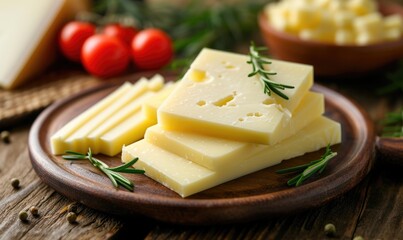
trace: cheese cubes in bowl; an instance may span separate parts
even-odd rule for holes
[[[398,14],[394,14],[383,16],[375,0],[345,0],[341,1],[327,0],[284,0],[279,2],[268,4],[264,11],[268,18],[269,24],[276,29],[296,36],[304,40],[315,41],[340,45],[365,45],[388,41],[395,41],[402,38],[403,26],[403,20],[402,16]]]

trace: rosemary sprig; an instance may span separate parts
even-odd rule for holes
[[[331,159],[337,155],[337,152],[333,152],[330,148],[330,145],[327,145],[325,152],[321,157],[320,159],[313,161],[309,162],[311,163],[301,165],[294,167],[283,169],[276,171],[276,173],[281,174],[289,173],[294,172],[302,172],[288,181],[287,182],[288,186],[293,186],[293,185],[297,186],[301,185],[304,181],[312,176],[317,173],[319,174],[323,172],[323,171],[326,167],[330,159]]]
[[[86,155],[72,151],[66,151],[66,155],[62,155],[63,159],[75,161],[73,160],[88,160],[93,166],[97,168],[101,171],[110,179],[112,183],[116,188],[120,185],[130,191],[134,191],[134,185],[131,181],[124,177],[120,174],[118,172],[137,174],[144,174],[145,171],[133,168],[130,168],[133,164],[137,162],[138,158],[134,158],[134,159],[122,165],[115,167],[110,167],[106,164],[100,160],[93,157],[91,149],[89,149]]]
[[[402,109],[397,112],[388,112],[386,116],[382,123],[383,125],[383,131],[382,136],[387,137],[403,137],[403,109]]]
[[[282,84],[276,82],[270,79],[270,75],[274,75],[278,74],[265,69],[264,66],[266,64],[272,64],[266,56],[262,56],[260,52],[268,49],[265,47],[256,47],[254,43],[255,42],[251,42],[250,51],[249,53],[250,59],[247,63],[252,65],[252,72],[247,76],[250,77],[254,76],[258,74],[260,80],[264,86],[264,93],[271,96],[272,92],[283,98],[287,100],[290,98],[281,91],[286,89],[286,88],[290,89],[294,88],[294,86]]]

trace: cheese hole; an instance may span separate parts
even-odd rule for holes
[[[259,112],[254,112],[256,113],[247,113],[247,115],[245,116],[252,117],[259,117],[263,116],[263,114]]]
[[[233,95],[230,95],[225,97],[221,99],[220,99],[212,104],[216,105],[214,106],[222,107],[226,105],[231,101],[235,98],[234,97]]]
[[[222,61],[221,63],[223,64],[225,68],[230,70],[231,69],[236,69],[236,66],[232,65],[232,64],[226,61]]]
[[[206,72],[205,71],[197,70],[192,70],[189,77],[190,77],[191,80],[195,82],[203,82],[207,79],[206,74]]]
[[[245,120],[242,118],[237,119],[241,122]]]
[[[262,103],[265,105],[270,105],[275,103],[275,100],[272,98],[269,98],[265,99]]]
[[[205,106],[206,104],[207,103],[203,100],[201,100],[197,102],[197,105],[201,106]]]

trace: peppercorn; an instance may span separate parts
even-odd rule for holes
[[[7,144],[10,143],[10,132],[6,131],[2,131],[0,134],[1,138],[2,141]]]
[[[70,223],[75,223],[77,218],[77,217],[76,213],[72,212],[69,212],[67,215],[67,221]]]
[[[78,207],[76,203],[71,203],[68,207],[68,212],[72,212],[77,213]]]
[[[39,216],[39,211],[37,207],[33,206],[30,208],[31,215],[32,214],[34,216]]]
[[[334,224],[329,223],[325,225],[324,230],[324,231],[326,235],[327,236],[331,237],[335,235],[336,231],[336,228]]]
[[[28,217],[28,213],[24,210],[23,210],[21,211],[20,211],[18,216],[20,220],[24,222],[27,221]]]
[[[355,240],[363,240],[365,239],[361,236],[356,236],[352,239]]]
[[[14,189],[17,189],[21,186],[19,185],[20,183],[19,179],[15,178],[12,178],[11,180],[11,184]]]

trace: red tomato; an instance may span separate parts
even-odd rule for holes
[[[138,30],[132,27],[127,26],[123,26],[119,24],[109,24],[103,29],[103,33],[106,35],[116,37],[123,41],[129,48],[132,41],[132,40],[136,34],[137,34]]]
[[[59,39],[59,45],[61,50],[65,57],[73,61],[80,62],[81,53],[81,49],[85,41],[91,36],[95,34],[96,27],[92,24],[83,22],[79,22],[75,21],[76,22],[71,22],[67,24],[62,28]]]
[[[130,55],[129,51],[125,45],[118,39],[114,37],[103,35],[95,35],[87,39],[84,44],[82,50],[81,54],[82,62],[86,70],[90,73],[96,76],[104,78],[115,76],[120,74],[124,72],[128,65],[130,61]]]
[[[164,32],[158,29],[147,29],[139,32],[134,38],[131,45],[132,49],[132,55],[135,65],[141,69],[150,70],[154,69],[158,69],[169,63],[173,56],[173,49],[172,42],[169,36]]]

